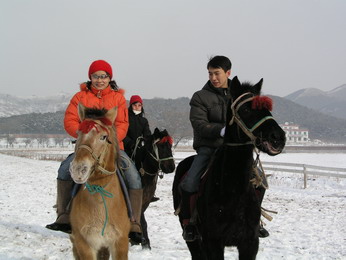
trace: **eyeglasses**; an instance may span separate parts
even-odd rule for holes
[[[98,75],[95,74],[91,75],[92,78],[96,80],[101,79],[103,80],[109,77],[109,75],[108,74]]]

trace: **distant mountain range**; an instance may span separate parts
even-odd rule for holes
[[[338,87],[330,91],[322,91],[318,89],[314,88],[301,89],[291,94],[284,97],[285,98],[303,106],[310,108],[322,113],[336,117],[346,119],[346,84]]]
[[[7,117],[17,115],[27,114],[34,113],[44,113],[51,112],[64,111],[69,103],[72,96],[71,94],[60,94],[55,96],[47,97],[39,97],[35,96],[23,98],[9,95],[5,94],[0,94],[0,117]]]
[[[273,115],[279,123],[292,122],[301,126],[309,130],[309,137],[312,139],[317,139],[328,142],[341,143],[346,144],[346,117],[342,111],[346,111],[346,84],[331,91],[326,92],[316,89],[305,89],[297,91],[283,98],[275,96],[271,96],[274,101],[274,106]],[[33,97],[26,99],[0,94],[0,134],[17,133],[43,133],[47,134],[52,133],[65,133],[63,126],[63,120],[64,112],[72,95],[61,95],[53,97],[43,98]],[[189,98],[166,99],[160,98],[144,99],[146,116],[152,129],[156,127],[165,128],[176,138],[192,137],[192,132],[191,125],[189,121]]]

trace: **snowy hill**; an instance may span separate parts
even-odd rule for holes
[[[299,90],[291,94],[284,97],[285,98],[299,104],[325,114],[334,116],[339,118],[346,119],[346,115],[344,111],[346,111],[346,84],[343,85],[329,91],[323,91],[314,88],[310,88]]]
[[[61,111],[65,110],[72,96],[71,94],[62,93],[56,96],[42,97],[33,96],[31,97],[17,97],[5,94],[0,94],[0,117],[7,117],[17,115],[27,114],[34,113],[44,113]]]

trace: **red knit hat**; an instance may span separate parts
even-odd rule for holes
[[[130,101],[130,105],[131,105],[138,102],[142,104],[143,104],[142,98],[138,95],[133,95],[132,97],[131,95]]]
[[[91,74],[92,74],[98,71],[104,71],[108,74],[110,75],[110,79],[112,79],[113,74],[112,72],[112,68],[110,64],[103,60],[96,60],[90,65],[88,75],[90,80],[91,78]]]

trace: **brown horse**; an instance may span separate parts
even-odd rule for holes
[[[115,129],[113,123],[117,114],[117,109],[114,108],[108,111],[104,109],[100,110],[86,108],[80,104],[78,110],[81,123],[79,128],[78,137],[75,149],[75,157],[71,164],[70,168],[71,176],[76,183],[85,185],[85,188],[80,190],[75,197],[73,201],[70,216],[72,231],[70,238],[73,245],[73,253],[75,258],[83,260],[90,259],[109,259],[109,254],[114,259],[128,259],[128,251],[129,243],[128,236],[130,228],[130,223],[127,211],[127,207],[116,171],[118,156],[118,147]]]

